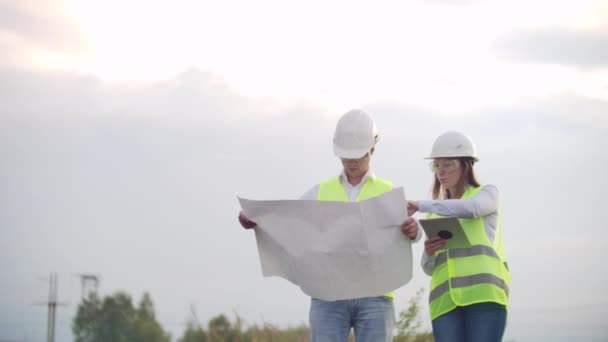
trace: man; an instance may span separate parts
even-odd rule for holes
[[[301,199],[312,200],[355,202],[375,197],[392,190],[392,182],[377,177],[370,168],[370,162],[379,138],[375,122],[370,115],[360,110],[351,110],[343,115],[338,122],[334,135],[333,147],[335,155],[342,160],[343,170],[340,175],[319,184],[308,191]],[[367,342],[392,341],[395,318],[393,300],[394,296],[392,292],[380,296],[331,301],[311,298],[310,316],[311,342],[347,342],[351,327],[353,328],[357,342]],[[417,222],[409,216],[401,226],[401,231],[412,240],[419,240]],[[255,228],[257,224],[251,221],[241,211],[238,222],[246,229]]]

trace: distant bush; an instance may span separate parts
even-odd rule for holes
[[[235,322],[230,322],[225,315],[221,314],[211,319],[207,325],[206,329],[201,326],[194,317],[189,322],[183,337],[178,340],[178,342],[279,342],[307,342],[309,339],[309,328],[305,325],[293,328],[280,329],[270,324],[265,324],[262,326],[254,325],[244,329],[242,319],[237,315]]]
[[[301,326],[282,329],[267,323],[261,326],[255,325],[245,328],[242,320],[237,314],[235,321],[231,322],[223,313],[213,318],[204,327],[198,320],[194,311],[193,316],[187,325],[187,329],[178,342],[308,342],[310,333],[308,325],[302,324]],[[410,299],[408,308],[400,313],[396,326],[397,331],[394,338],[394,342],[434,342],[432,332],[417,332],[421,325],[420,309],[419,302],[425,289],[421,289]],[[352,333],[348,341],[354,341]]]
[[[72,323],[72,329],[74,334],[75,342],[170,342],[170,337],[156,319],[153,302],[149,294],[145,292],[137,308],[133,305],[131,296],[123,292],[118,292],[113,295],[102,298],[93,293],[89,298],[84,298],[78,307],[76,315]]]
[[[424,288],[420,288],[417,292],[415,296],[408,301],[409,305],[407,309],[400,312],[398,321],[396,327],[397,332],[393,340],[395,342],[434,342],[434,340],[432,332],[425,332],[419,333],[418,330],[422,324],[420,314],[420,307],[419,302],[424,292]]]

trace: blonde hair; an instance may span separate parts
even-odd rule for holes
[[[452,194],[446,189],[444,189],[438,179],[436,173],[434,176],[434,180],[432,188],[432,197],[434,200],[441,199],[452,198],[452,199],[461,197],[465,191],[467,186],[470,185],[476,187],[481,186],[477,179],[474,170],[474,158],[464,157],[462,158],[457,158],[460,164],[463,169],[463,171],[459,180],[456,187],[458,193]]]

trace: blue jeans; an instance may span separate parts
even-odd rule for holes
[[[353,328],[357,342],[392,342],[392,335],[395,323],[394,307],[392,298],[381,296],[345,300],[327,301],[311,298],[310,314],[311,342],[347,342],[351,327]]]
[[[432,321],[432,325],[435,342],[498,342],[502,341],[503,334],[505,329],[507,313],[505,306],[491,302],[486,302],[465,306],[460,306],[449,312],[436,318]]]

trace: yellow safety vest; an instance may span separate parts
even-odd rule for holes
[[[429,299],[430,307],[430,314],[432,320],[452,310],[458,306],[463,306],[485,302],[495,302],[507,307],[510,283],[510,276],[503,247],[500,214],[497,219],[497,226],[493,244],[488,238],[482,217],[459,220],[471,244],[471,247],[440,250],[435,253],[437,258],[432,276]],[[469,186],[461,198],[464,199],[472,197],[480,191],[482,187],[475,187]],[[430,214],[426,216],[432,218],[441,216],[434,214]]]
[[[318,191],[317,199],[321,201],[334,201],[351,202],[338,176],[329,180],[320,183]],[[357,202],[382,195],[382,194],[392,190],[392,182],[376,177],[371,177],[367,179],[356,200]],[[394,292],[390,292],[383,295],[394,299]]]

